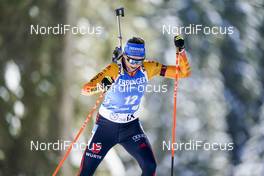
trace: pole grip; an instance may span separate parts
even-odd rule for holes
[[[125,17],[124,16],[124,8],[122,6],[121,8],[115,9],[116,15],[117,16]]]

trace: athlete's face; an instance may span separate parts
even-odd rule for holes
[[[129,57],[125,55],[124,56],[125,63],[129,72],[133,72],[134,71],[138,68],[143,64],[144,59],[140,57]]]

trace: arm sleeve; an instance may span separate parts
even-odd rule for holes
[[[84,95],[92,95],[98,93],[102,91],[101,87],[100,89],[101,81],[102,81],[104,77],[108,76],[115,80],[118,75],[118,68],[117,64],[113,63],[112,63],[105,68],[105,69],[100,72],[82,87],[81,94]]]
[[[176,66],[172,65],[164,65],[154,61],[148,61],[144,62],[144,66],[147,72],[148,77],[149,81],[151,79],[155,76],[162,76],[168,78],[174,79],[176,76],[176,69],[178,69],[178,74],[179,78],[184,78],[190,76],[191,72],[190,66],[185,52],[183,49],[183,51],[179,53],[179,67],[177,68]]]

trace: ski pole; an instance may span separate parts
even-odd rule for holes
[[[122,39],[121,28],[120,17],[124,17],[124,9],[122,6],[121,8],[115,9],[117,19],[118,29],[118,33],[119,45],[119,49],[122,50]]]
[[[174,83],[174,103],[173,114],[173,118],[172,135],[172,144],[174,144],[176,141],[176,128],[177,112],[177,99],[178,83],[178,76],[179,62],[179,58],[178,60],[179,54],[179,49],[180,48],[176,47],[176,73]],[[171,176],[173,176],[174,164],[174,160],[175,152],[173,147],[172,146],[174,145],[170,146],[172,147],[171,154]]]
[[[101,102],[104,96],[104,93],[101,93],[92,109],[88,114],[86,117],[86,118],[83,124],[76,135],[74,139],[71,143],[63,157],[60,161],[58,165],[52,175],[52,176],[56,176],[58,172],[62,166],[64,162],[67,158],[70,153],[73,146],[79,138],[81,134],[90,120],[90,119],[92,116],[94,112],[97,108],[98,106]]]

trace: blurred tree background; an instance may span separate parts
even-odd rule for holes
[[[174,1],[162,0],[124,1],[59,0],[53,1],[24,0],[20,1],[8,0],[1,0],[0,5],[0,134],[0,175],[51,175],[62,155],[66,151],[30,151],[31,141],[52,142],[72,139],[97,97],[85,97],[80,95],[81,86],[110,62],[112,51],[117,44],[117,29],[114,9],[121,6],[125,6],[125,18],[121,21],[125,41],[132,36],[139,36],[145,38],[147,50],[147,56],[165,64],[173,64],[175,59],[174,48],[172,41],[173,35],[162,34],[162,25],[188,26],[190,24],[200,24],[208,26],[234,26],[234,33],[230,35],[185,35],[187,53],[191,62],[192,72],[192,77],[180,81],[178,108],[177,140],[183,142],[194,140],[225,143],[234,142],[234,150],[230,151],[176,151],[175,173],[179,176],[264,176],[264,95],[263,91],[264,83],[264,45],[264,0],[254,0],[250,1],[238,0],[229,1],[225,0],[206,1],[196,0]],[[169,84],[169,91],[165,93],[146,93],[142,107],[143,111],[141,119],[145,130],[152,144],[158,163],[157,175],[168,175],[170,170],[170,151],[162,150],[162,141],[171,139],[171,121],[173,102],[173,81],[157,78],[151,84]],[[134,159],[127,154],[120,146],[115,146],[110,152],[98,169],[95,175],[105,176],[140,175],[140,170]],[[87,27],[93,32],[95,26],[102,26],[102,34],[73,35],[69,32],[64,35],[30,35],[30,24],[44,26],[55,26],[59,24],[69,24],[75,26]],[[73,175],[77,173],[83,151],[73,151],[63,167],[60,175]],[[85,142],[90,138],[93,122],[90,122],[79,142]]]

